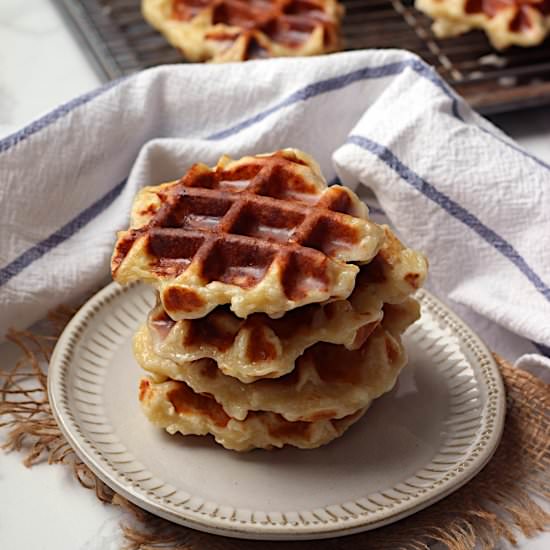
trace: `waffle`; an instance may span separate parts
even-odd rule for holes
[[[355,311],[368,311],[376,309],[385,303],[398,304],[402,302],[422,286],[427,276],[428,262],[425,256],[419,252],[404,246],[388,226],[383,225],[384,241],[377,255],[370,263],[362,266],[356,280],[356,287],[349,299]]]
[[[481,29],[485,31],[493,46],[498,49],[503,49],[513,45],[522,46],[534,46],[539,44],[543,41],[550,30],[550,0],[416,0],[415,7],[434,19],[433,29],[435,34],[442,38],[459,35],[472,29]]]
[[[277,379],[264,379],[245,385],[234,378],[223,374],[212,359],[204,359],[189,363],[181,364],[155,355],[149,332],[143,327],[134,340],[134,355],[142,368],[154,374],[156,380],[169,379],[183,381],[197,393],[210,395],[220,404],[227,415],[238,420],[244,420],[251,411],[265,411],[277,413],[290,422],[342,418],[370,405],[372,401],[393,388],[399,373],[406,363],[406,355],[400,340],[400,332],[419,318],[419,304],[412,298],[398,306],[388,305],[388,325],[399,332],[390,332],[386,326],[378,326],[359,349],[351,351],[339,345],[319,343],[309,348],[298,359],[292,373]]]
[[[148,281],[157,287],[164,310],[175,320],[201,318],[218,306],[229,303],[233,312],[243,318],[255,312],[263,312],[273,317],[282,316],[285,312],[307,304],[347,298],[353,290],[359,268],[355,263],[369,262],[377,253],[384,239],[383,229],[367,219],[368,210],[351,191],[341,186],[327,187],[318,166],[309,156],[294,150],[283,150],[272,154],[243,158],[236,162],[223,156],[213,170],[202,164],[195,164],[181,180],[142,190],[134,201],[130,229],[120,232],[112,259],[113,278],[123,284],[136,280]]]
[[[238,451],[246,451],[256,448],[270,449],[289,445],[305,449],[315,448],[328,443],[342,434],[365,413],[366,409],[360,410],[349,416],[338,420],[325,419],[312,422],[289,422],[279,415],[268,412],[250,413],[243,422],[229,417],[213,398],[194,393],[185,383],[172,380],[156,383],[147,378],[140,380],[139,398],[145,415],[155,425],[164,429],[171,434],[179,432],[185,435],[201,435],[212,434],[217,442],[226,448]]]
[[[338,50],[340,46],[340,21],[344,8],[335,0],[142,0],[142,11],[144,18],[190,61],[200,61],[211,60],[215,62],[242,61],[250,59],[283,56],[295,56],[316,55]]]
[[[398,303],[404,300],[423,283],[426,272],[426,260],[422,255],[403,246],[387,226],[383,226],[386,236],[382,249],[371,263],[361,266],[355,289],[348,300],[339,300],[323,304],[311,304],[294,310],[277,319],[272,319],[264,314],[253,314],[245,320],[238,318],[225,307],[219,307],[201,319],[174,321],[166,314],[161,304],[157,304],[148,317],[147,327],[152,337],[155,353],[161,357],[181,363],[207,358],[215,360],[223,373],[238,378],[241,382],[248,383],[263,378],[277,378],[290,372],[294,367],[294,363],[307,347],[319,342],[344,345],[350,350],[359,348],[381,318],[383,303]]]

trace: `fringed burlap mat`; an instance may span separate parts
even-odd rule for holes
[[[97,497],[105,503],[120,506],[127,510],[127,519],[121,526],[127,548],[134,550],[161,549],[209,550],[213,549],[244,550],[292,548],[296,550],[368,550],[415,550],[426,549],[437,540],[451,550],[466,550],[494,548],[503,537],[514,543],[519,532],[528,537],[550,528],[550,515],[533,500],[534,495],[550,503],[550,386],[530,374],[516,369],[497,356],[507,394],[507,417],[502,441],[494,457],[481,473],[465,486],[440,502],[398,523],[367,533],[324,541],[277,543],[236,540],[202,533],[172,524],[143,511],[115,493],[97,478],[76,456],[60,432],[52,415],[46,391],[48,361],[58,336],[73,312],[62,308],[51,314],[45,331],[41,334],[24,331],[8,333],[8,338],[21,348],[23,355],[16,365],[0,365],[0,427],[7,428],[3,449],[24,452],[23,462],[27,467],[45,460],[52,464],[66,464],[72,468],[78,481],[86,488],[95,490]]]

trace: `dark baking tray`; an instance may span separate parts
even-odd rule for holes
[[[535,48],[511,48],[503,52],[496,52],[490,45],[482,32],[476,31],[451,39],[437,40],[430,29],[431,21],[412,7],[414,0],[343,0],[346,10],[343,25],[344,47],[349,50],[369,48],[403,48],[415,52],[438,69],[440,74],[480,112],[486,114],[510,111],[550,103],[550,40]],[[140,0],[55,0],[89,53],[102,77],[107,81],[152,66],[183,61],[179,52],[168,45],[164,38],[147,24],[140,14]]]

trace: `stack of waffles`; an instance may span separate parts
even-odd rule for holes
[[[289,149],[233,161],[223,156],[214,169],[196,163],[181,180],[141,190],[134,201],[130,229],[120,232],[112,260],[113,277],[122,284],[138,280],[153,284],[157,290],[157,302],[134,338],[134,353],[139,364],[149,375],[140,381],[139,398],[146,416],[156,425],[172,433],[211,435],[224,447],[240,451],[289,445],[310,449],[330,442],[361,418],[374,399],[391,389],[407,360],[400,336],[419,316],[419,305],[411,296],[423,282],[428,265],[423,255],[403,246],[389,228],[369,221],[367,208],[352,191],[340,186],[328,187],[315,161],[300,151]]]

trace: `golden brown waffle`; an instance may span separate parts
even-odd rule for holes
[[[378,253],[370,263],[362,266],[356,280],[356,287],[349,299],[355,311],[371,310],[384,303],[399,304],[421,287],[426,279],[428,268],[428,261],[423,254],[415,250],[405,247],[388,226],[383,225],[384,241]]]
[[[443,38],[458,35],[473,29],[481,29],[485,31],[494,47],[498,49],[503,49],[513,45],[524,46],[534,46],[540,44],[545,38],[550,30],[550,0],[416,0],[415,7],[434,19],[433,30],[436,35]]]
[[[181,363],[207,358],[215,360],[225,374],[238,378],[241,382],[249,383],[261,378],[275,378],[290,372],[294,367],[294,362],[306,348],[320,341],[343,345],[350,349],[358,348],[382,318],[382,308],[358,313],[347,300],[340,300],[323,305],[311,304],[294,310],[277,319],[272,319],[264,314],[253,314],[245,320],[238,318],[225,307],[217,308],[202,319],[175,321],[171,320],[160,305],[152,310],[142,331],[150,335],[153,346],[159,356]]]
[[[250,413],[246,419],[241,421],[230,418],[216,402],[213,398],[194,393],[185,383],[172,380],[156,383],[147,378],[140,380],[139,397],[144,413],[153,424],[165,429],[171,434],[179,432],[185,435],[201,435],[212,434],[217,442],[226,448],[238,451],[246,451],[256,448],[270,449],[287,445],[303,448],[315,448],[325,444],[338,437],[363,415],[366,410],[360,410],[349,416],[338,420],[325,419],[312,422],[289,422],[279,415],[268,412]]]
[[[404,247],[387,227],[383,226],[386,236],[384,244],[376,257],[368,264],[361,266],[354,291],[348,300],[339,300],[323,304],[312,304],[292,310],[279,319],[272,319],[264,314],[253,314],[245,320],[238,318],[225,307],[219,307],[201,319],[174,321],[166,314],[160,304],[153,309],[148,318],[147,329],[151,335],[155,353],[161,357],[180,363],[206,358],[214,359],[223,373],[238,378],[241,382],[248,383],[263,378],[277,378],[290,372],[294,367],[294,363],[307,347],[319,342],[344,345],[349,349],[358,349],[382,317],[382,307],[385,302],[394,303],[403,301],[423,283],[426,272],[426,262],[424,256],[417,252]]]
[[[375,399],[392,389],[399,373],[406,362],[406,355],[399,334],[419,317],[419,304],[412,298],[397,306],[388,304],[388,325],[398,332],[390,332],[386,326],[378,326],[359,349],[351,351],[339,345],[320,343],[308,348],[298,359],[293,372],[280,378],[260,380],[246,385],[234,378],[223,374],[214,361],[209,359],[182,364],[155,355],[149,332],[144,328],[140,330],[134,340],[134,354],[140,366],[147,371],[154,374],[156,380],[171,379],[184,382],[199,394],[212,396],[223,408],[226,414],[238,420],[244,420],[251,411],[267,411],[279,414],[288,421],[311,421],[342,418],[368,406]]]
[[[316,163],[308,156],[296,150],[283,150],[272,154],[241,158],[238,162],[223,156],[213,170],[202,164],[195,164],[181,180],[143,189],[134,200],[130,230],[120,232],[112,260],[113,278],[123,284],[137,280],[153,283],[157,287],[164,310],[175,320],[203,317],[217,306],[230,303],[233,313],[243,318],[254,312],[263,312],[273,317],[281,316],[287,311],[307,304],[347,298],[353,290],[359,268],[355,263],[368,263],[377,253],[385,238],[382,228],[368,220],[368,211],[354,193],[341,186],[327,187]]]
[[[165,36],[168,41],[190,61],[200,61],[211,60],[215,62],[240,61],[258,58],[316,55],[338,50],[340,46],[340,20],[344,10],[336,0],[142,0],[142,11],[145,19]]]

